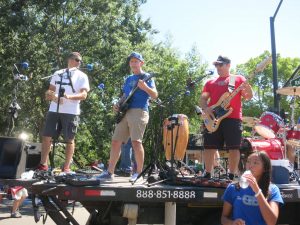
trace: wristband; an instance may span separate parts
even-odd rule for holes
[[[255,197],[257,198],[262,192],[262,190],[260,188],[256,194],[255,192]]]

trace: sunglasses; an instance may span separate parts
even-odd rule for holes
[[[73,58],[73,60],[75,60],[77,62],[81,62],[83,61],[77,58]]]
[[[221,67],[225,64],[221,63],[217,63],[216,62],[215,67]]]

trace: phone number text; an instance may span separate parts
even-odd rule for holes
[[[144,199],[154,199],[152,198],[161,199],[195,199],[196,197],[196,192],[194,191],[188,191],[178,190],[180,191],[174,190],[137,190],[136,195],[137,198]]]

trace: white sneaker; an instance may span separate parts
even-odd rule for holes
[[[141,175],[139,178],[138,178],[139,175],[139,173],[134,173],[129,180],[131,182],[136,182],[137,180],[137,178],[139,179],[138,180],[142,180],[143,178]]]
[[[111,181],[114,179],[114,174],[111,174],[107,171],[105,171],[100,174],[101,175],[96,176],[96,179],[100,180],[104,180]]]

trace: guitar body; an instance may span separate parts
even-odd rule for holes
[[[213,109],[214,118],[212,118],[208,115],[206,114],[202,114],[201,117],[203,120],[205,126],[210,133],[215,132],[218,128],[222,120],[232,113],[233,109],[231,108],[232,107],[228,108],[229,104],[224,107],[222,105],[223,101],[231,94],[227,93],[224,93],[220,98],[217,103],[209,107]]]
[[[120,105],[119,110],[116,115],[115,118],[115,122],[117,123],[122,122],[120,121],[124,118],[129,106],[129,104],[128,103],[124,103]]]
[[[120,103],[119,110],[116,115],[115,118],[115,122],[118,123],[124,118],[129,106],[129,102],[131,98],[138,88],[137,83],[136,85],[132,90],[129,95],[125,100]],[[149,74],[151,75],[147,76],[143,79],[141,79],[145,82],[146,82],[153,77],[154,77],[154,74]]]

